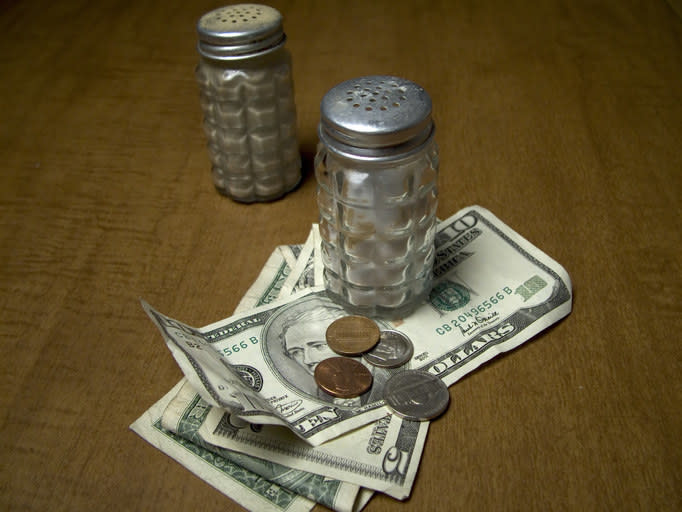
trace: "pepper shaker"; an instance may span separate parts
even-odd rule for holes
[[[297,141],[295,108],[290,54],[284,45],[286,38],[283,28],[281,14],[272,7],[255,4],[238,4],[217,9],[204,14],[197,22],[199,62],[196,71],[212,169],[213,182],[219,192],[237,201],[247,203],[277,199],[296,187],[301,178],[301,160]]]
[[[332,88],[322,99],[320,124],[318,128],[319,142],[315,162],[324,280],[328,295],[353,313],[390,318],[404,317],[413,311],[429,293],[432,282],[437,200],[438,149],[434,137],[435,127],[431,117],[432,105],[428,93],[414,82],[394,76],[367,76],[343,82]]]

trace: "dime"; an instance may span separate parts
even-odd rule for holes
[[[363,358],[368,362],[375,366],[387,368],[395,368],[400,366],[409,361],[413,354],[413,345],[409,338],[401,332],[392,330],[385,330],[380,333],[379,342],[369,351],[363,354]]]
[[[362,316],[347,316],[338,319],[331,323],[327,329],[326,334],[326,338],[328,345],[333,351],[342,355],[352,356],[361,354],[367,351],[376,345],[379,339],[380,331],[376,323],[370,319]]]
[[[353,359],[342,357],[332,357],[322,361],[315,367],[314,376],[316,382],[321,389],[333,396],[341,398],[353,398],[358,396],[365,392],[371,387],[372,381],[372,376],[368,369],[361,363]]]
[[[408,370],[395,375],[388,380],[384,389],[384,398],[388,406],[399,416],[407,419],[420,421],[433,419],[437,417],[447,409],[449,402],[449,392],[447,386],[437,377],[423,371],[415,370]]]

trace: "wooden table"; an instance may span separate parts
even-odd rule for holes
[[[294,65],[300,141],[306,173],[300,188],[273,204],[240,205],[217,194],[212,186],[193,70],[197,60],[194,23],[201,14],[220,5],[211,2],[21,1],[0,5],[0,288],[2,352],[0,509],[9,510],[242,510],[236,504],[135,435],[127,427],[183,376],[140,304],[140,297],[188,324],[204,325],[230,315],[276,245],[303,242],[317,214],[312,166],[320,99],[336,82],[366,74],[394,74],[420,82],[432,96],[441,158],[439,217],[443,218],[472,203],[483,205],[563,265],[574,282],[574,309],[570,316],[519,349],[484,366],[450,388],[452,403],[446,415],[432,424],[412,496],[405,504],[379,494],[366,510],[679,510],[682,506],[682,404],[681,363],[682,24],[680,2],[448,2],[382,1],[272,2],[283,14]]]

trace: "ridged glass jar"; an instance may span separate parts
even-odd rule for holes
[[[279,198],[294,188],[301,180],[301,160],[297,141],[296,116],[290,55],[284,45],[286,37],[283,31],[281,14],[273,8],[257,4],[236,4],[205,13],[197,23],[200,59],[196,72],[212,170],[213,182],[219,192],[239,202],[269,201]]]
[[[434,137],[434,126],[431,116],[431,101],[425,90],[413,82],[393,76],[367,76],[343,82],[330,90],[322,100],[318,147],[315,164],[325,286],[329,295],[351,312],[377,317],[398,318],[408,316],[425,298],[431,289],[437,202],[438,149]]]

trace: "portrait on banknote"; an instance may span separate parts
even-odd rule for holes
[[[391,371],[365,364],[373,375],[373,384],[371,389],[356,399],[338,399],[319,389],[314,378],[314,372],[317,365],[325,359],[338,356],[328,345],[326,339],[326,330],[333,321],[349,314],[341,307],[323,295],[314,294],[278,310],[269,320],[263,331],[263,349],[267,362],[285,385],[289,385],[311,397],[322,401],[350,407],[362,405],[381,399],[381,390]],[[362,362],[361,357],[356,359]]]

